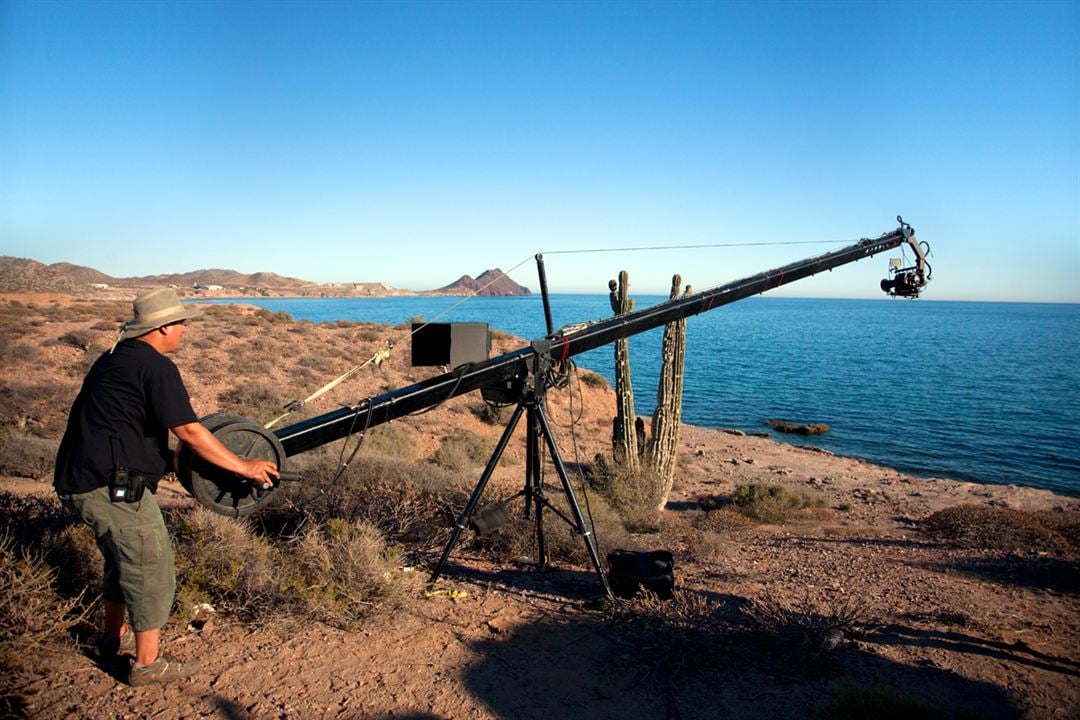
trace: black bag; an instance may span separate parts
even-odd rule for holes
[[[640,551],[614,550],[608,554],[608,578],[612,592],[619,597],[628,598],[635,596],[639,588],[643,588],[664,599],[671,598],[674,585],[673,562],[672,552],[666,551]]]

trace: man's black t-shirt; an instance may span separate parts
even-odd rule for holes
[[[73,405],[57,457],[54,483],[59,494],[78,494],[106,486],[115,468],[119,466],[144,476],[152,489],[169,468],[170,453],[168,445],[169,428],[198,421],[176,365],[146,342],[134,339],[120,343],[112,353],[103,354],[92,366]]]

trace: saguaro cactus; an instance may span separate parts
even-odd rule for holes
[[[652,419],[651,436],[646,454],[647,462],[656,485],[654,496],[658,502],[657,511],[662,510],[672,486],[677,457],[677,453],[681,423],[681,402],[683,387],[686,340],[686,319],[666,324],[663,338],[661,371],[657,391],[656,407]],[[681,283],[680,275],[674,274],[669,299],[673,300],[678,297]],[[684,296],[691,295],[691,285],[686,285]]]
[[[635,427],[635,412],[629,359],[628,340],[624,338],[615,341],[615,371],[617,406],[617,412],[613,422],[613,452],[616,462],[623,464],[627,470],[636,473],[640,468],[640,460],[639,449]],[[612,309],[616,316],[628,314],[633,310],[634,302],[629,296],[629,284],[627,271],[621,271],[617,282],[613,280],[609,281],[610,300]]]

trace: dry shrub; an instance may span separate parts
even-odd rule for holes
[[[599,455],[596,460],[587,470],[592,486],[602,495],[607,502],[623,519],[627,528],[634,532],[648,532],[655,531],[660,515],[660,483],[651,469],[643,467],[636,472],[620,464],[612,465]]]
[[[0,666],[6,669],[0,682],[0,689],[7,690],[3,686],[14,681],[9,672],[21,672],[38,669],[50,646],[65,638],[73,628],[82,622],[88,611],[82,607],[82,596],[63,599],[53,589],[54,572],[44,561],[40,553],[24,547],[20,549],[9,532],[0,537],[0,587],[5,588],[0,594]]]
[[[410,543],[410,550],[421,551],[441,543],[451,523],[454,508],[463,506],[469,492],[463,478],[426,463],[402,463],[380,458],[362,457],[338,477],[338,465],[324,457],[323,461],[305,467],[303,482],[289,487],[276,510],[271,510],[265,521],[286,528],[298,528],[306,524],[322,524],[335,519],[373,524],[390,540]]]
[[[177,602],[183,613],[199,602],[208,602],[220,609],[233,611],[248,619],[261,619],[287,610],[290,606],[288,593],[283,587],[288,584],[278,571],[288,572],[289,565],[266,539],[254,533],[249,522],[222,517],[201,506],[197,506],[185,512],[169,515],[175,545],[177,584]]]
[[[512,412],[509,405],[499,405],[483,401],[481,402],[469,405],[469,410],[480,420],[486,424],[501,426],[505,425],[509,420]]]
[[[686,548],[686,553],[691,559],[701,562],[714,562],[723,558],[728,552],[727,540],[720,533],[708,530],[700,530],[683,537]]]
[[[397,423],[384,423],[368,430],[364,436],[362,453],[373,453],[378,455],[406,460],[412,460],[417,457],[418,451],[415,431],[404,425]]]
[[[920,523],[922,530],[929,536],[949,541],[963,547],[1024,553],[1052,552],[1057,553],[1075,553],[1080,551],[1080,511],[1024,511],[984,505],[965,504],[935,512]]]
[[[481,546],[503,561],[527,556],[531,557],[537,552],[535,514],[528,519],[523,517],[521,500],[517,500],[507,508],[511,520],[489,538],[480,540]],[[593,534],[600,558],[605,557],[608,551],[627,545],[627,533],[621,517],[611,508],[603,498],[593,494],[587,496],[578,490],[574,492],[587,526]],[[574,527],[549,510],[544,511],[544,529],[545,547],[548,561],[585,565],[591,562],[583,538]],[[548,486],[546,498],[567,517],[573,519],[565,495],[560,488]]]
[[[864,598],[849,595],[829,597],[818,601],[807,591],[800,597],[787,602],[769,593],[742,608],[742,614],[751,627],[775,639],[785,655],[796,664],[811,667],[826,653],[834,650],[846,641],[868,637],[880,630],[881,624],[876,618],[876,612]]]
[[[496,440],[485,438],[468,431],[458,429],[450,437],[445,440],[435,452],[432,459],[435,464],[453,471],[463,472],[472,470],[485,464],[495,449]]]
[[[20,342],[7,349],[7,354],[11,359],[21,361],[36,361],[41,354],[39,347],[34,345]]]
[[[17,548],[39,550],[47,548],[48,540],[62,532],[76,521],[74,516],[61,506],[56,496],[43,497],[0,491],[0,524]]]
[[[248,381],[229,388],[220,393],[218,399],[225,411],[255,421],[265,422],[281,414],[283,407],[293,400],[280,386],[258,381]]]
[[[0,430],[0,474],[9,476],[42,479],[52,472],[59,444],[56,440],[34,436],[16,429]]]
[[[398,549],[387,545],[379,530],[369,523],[332,519],[326,523],[309,527],[296,542],[295,554],[298,561],[299,583],[298,589],[308,614],[325,623],[339,627],[348,627],[377,608],[399,607],[410,594],[410,578],[419,586],[419,574],[401,572]]]
[[[92,346],[97,336],[96,333],[83,329],[75,329],[59,337],[57,341],[61,344],[76,348],[83,351],[88,351]]]
[[[56,569],[55,587],[60,595],[67,598],[77,597],[85,593],[94,598],[102,586],[103,568],[103,560],[92,531],[89,526],[81,522],[75,522],[54,533],[51,533],[43,538],[46,551],[45,559],[48,564]]]
[[[755,484],[738,485],[732,500],[733,507],[744,515],[759,522],[779,524],[788,521],[795,513],[809,509],[825,509],[825,502],[806,493],[791,490],[779,485]]]
[[[605,390],[610,390],[610,384],[605,377],[595,372],[587,371],[577,373],[582,384],[589,387]]]
[[[719,661],[724,639],[732,629],[728,610],[723,602],[701,593],[676,589],[670,599],[664,600],[651,593],[643,592],[631,600],[615,600],[610,607],[608,620],[617,629],[620,640],[633,654],[638,672],[644,677],[669,686],[685,673],[701,673],[709,671]]]
[[[701,532],[709,532],[724,536],[745,534],[754,528],[755,524],[750,518],[731,507],[727,506],[707,511],[696,520],[695,525]]]

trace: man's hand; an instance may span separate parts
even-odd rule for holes
[[[269,460],[253,459],[251,460],[241,460],[242,466],[241,470],[235,471],[238,475],[252,480],[260,484],[264,489],[272,486],[274,479],[278,478],[279,472],[276,465]]]
[[[242,460],[228,449],[200,423],[194,422],[172,428],[173,433],[203,459],[241,476],[255,481],[264,489],[271,487],[274,479],[278,478],[279,472],[274,462],[263,459]]]

